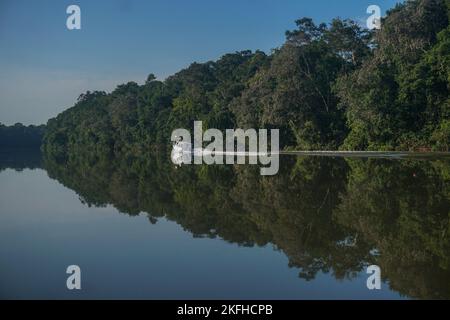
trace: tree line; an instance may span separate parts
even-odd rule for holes
[[[118,86],[113,92],[87,92],[81,95],[74,106],[48,121],[43,148],[53,154],[62,155],[81,150],[93,153],[140,153],[160,145],[167,145],[172,131],[177,128],[191,128],[195,120],[203,121],[205,128],[280,128],[280,145],[286,149],[317,150],[399,150],[448,151],[450,146],[450,53],[449,0],[409,0],[392,8],[383,19],[381,30],[369,31],[351,20],[335,19],[328,23],[316,24],[310,17],[296,20],[296,29],[287,31],[285,43],[268,54],[261,51],[243,51],[224,55],[219,60],[193,64],[163,81],[158,81],[152,73],[143,85],[132,82]]]
[[[36,126],[32,125],[26,126],[21,123],[17,123],[11,126],[7,126],[0,123],[0,148],[15,148],[19,147],[24,148],[34,147],[35,148],[40,148],[44,134],[45,129],[45,125]]]

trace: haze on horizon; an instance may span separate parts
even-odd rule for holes
[[[100,0],[96,1],[78,0],[64,1],[52,0],[35,1],[17,0],[0,0],[0,122],[9,126],[19,121],[25,124],[42,124],[62,111],[72,106],[82,92],[98,90],[110,91],[120,84],[132,81],[142,84],[149,73],[154,73],[158,79],[163,79],[194,62],[214,60],[227,53],[244,50],[262,50],[266,52],[281,45],[284,41],[284,32],[295,27],[294,21],[301,17],[311,17],[317,22],[330,22],[334,17],[350,18],[363,24],[368,16],[365,9],[372,4],[379,5],[383,12],[395,6],[398,0],[380,0],[376,2],[365,0],[348,0],[342,2],[295,0],[278,1],[264,0],[257,1],[245,0],[210,1],[206,0],[183,1],[179,0]],[[82,29],[69,31],[66,27],[66,9],[71,3],[81,7]]]

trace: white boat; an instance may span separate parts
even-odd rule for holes
[[[171,159],[173,163],[180,166],[185,163],[190,163],[191,159],[191,150],[192,148],[190,143],[188,142],[179,141],[175,141],[172,146]]]
[[[187,142],[180,141],[176,141],[175,143],[174,141],[172,152],[177,153],[191,153],[192,148],[191,143]]]

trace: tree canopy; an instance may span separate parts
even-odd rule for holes
[[[355,150],[429,150],[448,151],[450,146],[450,104],[449,99],[450,77],[450,32],[447,14],[450,2],[446,0],[410,0],[397,5],[383,18],[381,30],[370,31],[351,20],[335,19],[328,23],[317,24],[310,18],[297,19],[295,29],[286,32],[286,42],[269,54],[259,51],[243,51],[224,55],[219,60],[193,64],[161,82],[151,73],[142,86],[132,82],[118,86],[112,93],[88,92],[82,95],[74,106],[48,122],[43,148],[52,153],[63,155],[79,150],[102,153],[138,153],[168,143],[172,130],[179,128],[191,129],[194,120],[202,121],[207,128],[279,128],[281,135],[281,147],[308,150],[334,149]]]

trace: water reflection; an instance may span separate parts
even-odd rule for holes
[[[41,152],[39,148],[0,148],[0,172],[8,168],[20,171],[26,168],[33,169],[42,168],[42,156]]]
[[[100,207],[110,204],[128,215],[146,214],[150,223],[155,224],[162,217],[176,222],[196,237],[220,238],[228,242],[250,247],[272,244],[289,258],[289,267],[297,268],[299,277],[313,281],[320,272],[330,273],[337,279],[353,279],[371,264],[380,265],[384,279],[392,289],[407,297],[450,299],[450,164],[448,159],[420,160],[356,159],[284,156],[280,157],[280,173],[272,177],[261,177],[258,166],[191,166],[175,167],[165,155],[151,155],[113,159],[107,157],[79,156],[63,160],[47,158],[42,161],[39,150],[26,151],[0,152],[0,171],[6,168],[22,169],[44,167],[50,177],[76,192],[85,205]]]
[[[319,272],[329,272],[337,279],[353,279],[370,264],[380,265],[384,279],[393,290],[411,298],[450,298],[450,168],[448,159],[420,160],[355,159],[283,156],[280,160],[280,173],[273,177],[261,177],[258,166],[192,166],[174,167],[166,156],[147,155],[117,159],[88,156],[79,156],[64,160],[45,159],[44,164],[49,176],[78,193],[82,202],[90,206],[104,206],[111,204],[124,214],[136,215],[144,211],[153,225],[162,217],[176,222],[196,237],[220,238],[243,246],[261,246],[271,243],[288,257],[290,267],[298,268],[301,279],[313,280]]]

